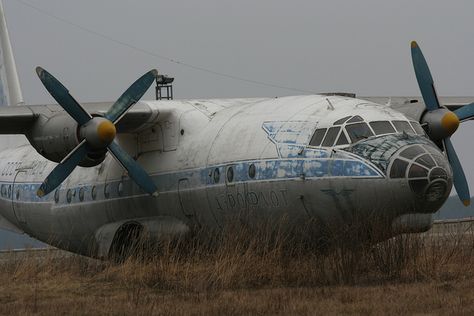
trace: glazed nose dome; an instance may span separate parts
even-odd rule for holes
[[[411,189],[419,199],[424,200],[429,203],[435,203],[444,200],[451,190],[452,184],[452,171],[447,159],[436,147],[429,145],[419,145],[417,144],[404,147],[395,154],[389,167],[389,177],[393,179],[402,178],[406,178]]]

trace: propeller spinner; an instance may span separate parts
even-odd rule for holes
[[[96,153],[99,151],[109,151],[113,156],[128,173],[131,178],[146,192],[150,194],[156,194],[157,189],[151,178],[135,160],[131,157],[114,141],[116,134],[116,130],[115,125],[134,104],[143,96],[155,79],[158,73],[155,69],[148,72],[133,83],[108,110],[104,117],[92,117],[69,93],[66,87],[61,84],[55,77],[41,67],[37,67],[36,71],[43,84],[57,102],[79,125],[79,134],[82,139],[81,143],[68,154],[52,171],[47,177],[37,191],[37,195],[40,197],[47,195],[60,185],[83,159],[90,153]]]
[[[442,142],[447,154],[448,159],[453,170],[453,180],[456,191],[459,197],[465,206],[470,205],[470,196],[469,189],[466,178],[458,157],[451,142],[450,137],[457,129],[461,122],[474,118],[474,103],[466,105],[461,108],[451,112],[440,104],[429,68],[421,50],[416,42],[412,40],[411,49],[412,60],[417,80],[427,111],[421,122],[428,125],[428,133],[431,139]]]

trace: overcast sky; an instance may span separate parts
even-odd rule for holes
[[[4,0],[4,7],[25,101],[30,104],[53,102],[37,78],[33,68],[40,64],[59,78],[79,101],[113,101],[140,75],[152,68],[175,77],[175,97],[183,98],[277,96],[301,94],[298,90],[319,92],[332,91],[351,91],[359,95],[388,96],[419,95],[410,57],[410,41],[414,39],[418,41],[428,61],[440,95],[449,96],[474,95],[474,28],[472,24],[474,1],[360,0],[356,1],[242,0],[159,1],[155,0]],[[474,193],[474,154],[471,146],[474,128],[466,122],[453,138],[454,143],[462,161]],[[215,75],[171,62],[167,58],[228,75],[296,89],[292,90],[265,86]],[[30,7],[26,3],[45,11],[49,16]],[[89,29],[92,33],[73,25]],[[154,96],[148,92],[148,100]]]

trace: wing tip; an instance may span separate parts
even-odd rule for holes
[[[411,48],[417,48],[418,46],[417,42],[415,41],[411,41]]]

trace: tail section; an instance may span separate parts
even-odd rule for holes
[[[10,106],[21,105],[24,103],[16,67],[13,54],[9,36],[2,2],[0,0],[0,106]]]
[[[0,106],[12,106],[21,105],[24,103],[17,72],[9,36],[6,23],[2,1],[0,0]],[[13,148],[28,143],[24,135],[2,135],[0,138],[0,150],[3,150],[7,148]],[[2,224],[2,220],[0,217],[0,227],[5,227]]]

